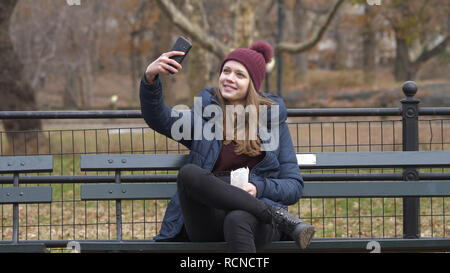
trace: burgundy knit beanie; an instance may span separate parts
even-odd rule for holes
[[[230,60],[234,60],[239,62],[243,64],[247,69],[255,87],[256,91],[258,91],[265,77],[266,69],[266,63],[270,62],[270,61],[273,56],[273,50],[272,46],[268,43],[261,40],[254,43],[248,48],[239,48],[229,53],[227,57],[223,60],[221,65],[220,72],[221,72],[225,63]]]

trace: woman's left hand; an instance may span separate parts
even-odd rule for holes
[[[257,189],[254,184],[249,182],[244,185],[243,189],[253,196],[256,197],[257,193]]]

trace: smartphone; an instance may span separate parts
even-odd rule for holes
[[[180,64],[188,53],[192,46],[192,44],[185,38],[181,36],[176,40],[176,41],[171,50],[169,51],[181,51],[185,53],[185,55],[181,56],[174,56],[170,58],[176,61]],[[169,71],[172,75],[174,73],[170,71]]]

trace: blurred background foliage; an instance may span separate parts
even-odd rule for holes
[[[169,105],[182,104],[193,105],[192,96],[199,93],[203,87],[216,84],[221,58],[234,48],[247,47],[259,38],[269,41],[276,50],[278,61],[263,84],[262,90],[274,93],[281,92],[289,107],[344,107],[387,106],[398,103],[400,83],[407,80],[417,80],[426,105],[449,104],[450,44],[450,0],[382,0],[375,6],[376,1],[350,0],[250,0],[227,1],[215,0],[80,0],[81,5],[68,5],[65,0],[6,0],[0,2],[2,72],[0,76],[2,100],[0,110],[109,109],[137,109],[139,105],[138,91],[140,78],[150,62],[169,49],[178,36],[182,35],[193,41],[193,48],[183,64],[183,71],[176,76],[162,77],[165,88],[164,94]]]

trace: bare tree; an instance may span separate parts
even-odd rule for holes
[[[371,83],[375,79],[373,74],[375,66],[375,50],[376,46],[375,33],[373,29],[372,22],[375,16],[373,8],[366,4],[364,5],[365,21],[363,27],[362,35],[363,45],[363,62],[364,78],[364,82]]]
[[[41,87],[47,75],[50,71],[49,67],[49,63],[54,60],[57,53],[59,37],[62,33],[63,27],[64,13],[58,13],[54,11],[56,7],[55,2],[45,2],[44,6],[41,3],[37,4],[29,0],[21,0],[17,5],[16,11],[12,17],[11,22],[11,38],[16,51],[24,65],[24,73],[30,81],[29,83],[33,89]],[[28,8],[33,5],[32,9]]]
[[[69,107],[90,106],[93,99],[92,88],[95,74],[100,62],[100,49],[104,44],[104,34],[107,17],[105,15],[109,9],[110,5],[104,1],[93,0],[88,2],[83,2],[82,6],[69,6],[63,1],[39,0],[21,0],[18,4],[11,26],[12,40],[25,67],[24,72],[30,80],[31,86],[40,91],[44,89],[47,76],[52,75],[66,81],[62,91],[64,106]]]
[[[18,0],[6,0],[0,2],[0,58],[2,61],[2,68],[0,74],[0,98],[0,110],[36,110],[36,101],[34,91],[30,83],[31,77],[23,76],[23,66],[14,49],[9,34],[10,19]],[[36,152],[39,145],[36,131],[41,130],[42,125],[40,120],[30,119],[25,120],[4,120],[3,122],[9,144],[7,153],[22,154]],[[39,138],[44,141],[44,135]]]
[[[212,37],[202,28],[196,24],[192,23],[174,4],[171,0],[156,0],[159,6],[168,16],[173,23],[183,31],[187,33],[205,49],[211,52],[215,55],[220,59],[226,56],[230,49],[219,40],[214,37]]]
[[[247,47],[256,39],[260,39],[262,35],[265,39],[272,34],[277,32],[271,33],[273,27],[262,25],[268,23],[271,19],[266,15],[272,8],[277,1],[271,0],[260,1],[252,0],[245,0],[233,1],[225,12],[231,13],[232,23],[232,29],[229,35],[230,39],[218,39],[219,36],[211,35],[209,29],[200,25],[203,21],[198,19],[202,16],[197,14],[197,18],[185,16],[183,12],[178,9],[171,0],[156,0],[160,8],[166,13],[168,17],[180,30],[191,38],[204,49],[215,55],[219,60],[224,58],[226,54],[233,49],[239,47]],[[336,0],[329,10],[325,11],[326,17],[323,23],[321,23],[310,39],[298,43],[284,42],[275,45],[275,51],[280,53],[297,54],[305,52],[313,47],[319,42],[336,13],[343,0]],[[195,11],[200,14],[203,9],[199,9]],[[257,31],[262,30],[262,34]],[[198,89],[197,85],[194,90]],[[220,18],[226,17],[226,15]]]
[[[201,47],[196,46],[196,42],[194,42],[194,45],[190,53],[188,67],[189,65],[188,74],[188,78],[195,79],[195,81],[188,81],[189,86],[191,93],[190,98],[195,95],[201,90],[205,87],[209,79],[208,70],[209,72],[211,68],[211,64],[208,59],[209,59],[209,52]],[[209,29],[206,14],[205,8],[201,0],[188,0],[185,4],[187,12],[187,15],[190,21],[198,25],[203,25],[205,30],[205,31],[209,32]]]
[[[293,19],[293,23],[296,27],[294,29],[294,36],[300,41],[306,40],[308,30],[307,25],[307,14],[302,4],[302,0],[296,0],[294,7],[291,11]],[[296,70],[296,77],[303,79],[305,74],[307,73],[307,58],[305,54],[298,54],[296,57],[296,67],[298,67],[298,70]]]
[[[131,73],[130,73],[132,85],[132,100],[136,102],[138,101],[139,97],[138,83],[141,76],[142,70],[144,65],[143,60],[143,53],[141,49],[146,33],[151,32],[151,28],[149,24],[148,18],[151,18],[153,14],[149,14],[153,5],[149,0],[139,0],[136,4],[137,8],[132,11],[134,12],[124,12],[123,9],[118,6],[116,7],[118,15],[118,17],[123,17],[129,28],[129,47],[130,69]]]
[[[323,36],[326,30],[330,24],[333,18],[344,1],[342,0],[338,0],[334,2],[334,3],[327,14],[325,19],[316,32],[312,36],[311,38],[305,41],[299,43],[295,43],[283,42],[276,45],[275,50],[282,52],[294,54],[304,52],[314,47],[320,40]]]
[[[87,4],[74,9],[71,7],[61,7],[61,10],[65,10],[65,23],[64,34],[61,46],[63,53],[59,58],[63,63],[66,81],[64,93],[64,107],[90,107],[92,104],[93,96],[92,89],[94,73],[94,67],[98,61],[101,42],[102,29],[104,17],[102,16],[109,4],[104,1],[92,1]]]
[[[236,13],[235,25],[240,27],[240,29],[233,29],[236,33],[235,39],[232,41],[236,44],[227,45],[215,38],[209,36],[205,30],[196,24],[192,22],[179,11],[172,2],[171,0],[157,0],[159,5],[168,15],[174,24],[188,34],[206,49],[210,51],[220,58],[223,58],[231,48],[233,48],[242,41],[246,41],[250,40],[250,34],[254,32],[255,11],[254,6],[257,4],[250,1],[236,1],[233,7],[233,9]],[[309,40],[299,43],[293,43],[283,42],[275,46],[275,50],[282,52],[295,54],[309,50],[319,41],[332,20],[343,0],[336,0],[327,15],[325,21]]]
[[[394,75],[397,81],[413,80],[421,65],[428,60],[445,50],[450,41],[450,32],[448,24],[450,9],[450,0],[440,1],[421,1],[415,0],[413,1],[392,1],[386,5],[384,14],[386,19],[390,24],[395,33],[396,47],[396,57],[394,65]]]

